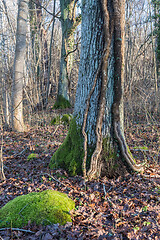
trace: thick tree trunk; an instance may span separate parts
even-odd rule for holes
[[[14,65],[14,74],[12,86],[12,108],[11,112],[12,116],[12,125],[13,129],[19,131],[19,132],[24,131],[23,109],[23,74],[25,61],[26,47],[26,37],[27,27],[28,7],[28,0],[19,0],[18,5],[17,29],[16,38],[15,60]]]
[[[124,0],[104,0],[100,1],[94,0],[82,2],[82,23],[81,58],[76,96],[74,118],[70,128],[69,133],[65,141],[53,157],[50,165],[65,167],[72,174],[78,173],[83,170],[84,177],[91,179],[103,175],[112,176],[125,173],[126,169],[141,170],[141,166],[133,165],[135,164],[129,152],[124,138],[123,129],[123,79],[124,57]],[[70,144],[70,161],[69,158],[69,149],[66,144]],[[77,147],[79,147],[78,156],[77,155]],[[77,136],[77,140],[75,140],[75,133]],[[81,169],[77,169],[80,165]]]

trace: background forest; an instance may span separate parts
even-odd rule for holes
[[[48,122],[53,118],[53,113],[49,116],[39,116],[38,111],[46,108],[53,107],[57,94],[61,94],[58,90],[58,84],[64,88],[63,83],[59,83],[60,75],[67,80],[68,96],[66,97],[70,102],[71,106],[74,107],[75,94],[78,77],[78,70],[80,58],[81,34],[81,30],[80,26],[81,20],[81,11],[80,2],[75,1],[75,6],[69,6],[75,8],[73,25],[72,32],[69,37],[65,37],[65,28],[70,28],[69,23],[62,21],[65,16],[62,16],[59,1],[30,1],[29,5],[30,7],[27,19],[26,55],[25,60],[23,89],[24,121],[33,127],[37,118],[37,124]],[[159,68],[159,30],[159,3],[155,1],[150,1],[143,0],[139,1],[126,1],[125,47],[125,85],[124,89],[125,107],[125,121],[127,125],[134,122],[141,122],[150,123],[156,120],[159,115]],[[0,57],[1,71],[1,114],[3,117],[3,123],[10,126],[11,118],[11,98],[13,71],[13,66],[15,54],[16,33],[17,11],[17,1],[2,0],[1,3],[1,28],[0,41],[1,53]],[[64,57],[65,53],[67,56],[67,73],[64,74],[65,62]],[[68,40],[68,49],[64,49],[64,46]],[[61,8],[64,7],[62,2]],[[63,55],[60,51],[64,51]]]
[[[139,164],[145,160],[146,166],[146,178],[139,173],[128,173],[124,176],[118,176],[111,171],[106,177],[86,182],[83,177],[77,175],[71,177],[67,170],[59,168],[49,168],[49,163],[53,155],[61,145],[68,133],[70,123],[73,116],[76,97],[76,91],[79,75],[82,33],[82,12],[84,0],[0,0],[0,123],[1,131],[0,180],[0,208],[17,196],[35,192],[41,192],[48,189],[55,190],[65,193],[75,202],[76,208],[71,213],[72,223],[67,223],[63,226],[56,224],[49,225],[43,224],[37,225],[29,221],[21,228],[15,228],[10,225],[4,228],[0,228],[0,238],[5,240],[14,239],[41,239],[45,240],[56,239],[153,239],[158,240],[160,236],[160,174],[159,170],[160,154],[160,27],[160,0],[125,0],[125,39],[123,100],[124,98],[124,130],[126,141],[131,153]]]

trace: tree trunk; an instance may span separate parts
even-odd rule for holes
[[[154,11],[154,15],[153,17],[155,20],[154,26],[155,28],[153,32],[152,21],[151,24],[151,28],[152,40],[153,58],[154,63],[155,81],[155,105],[156,105],[155,109],[156,113],[159,109],[160,100],[159,96],[160,78],[160,2],[157,0],[152,0],[153,7]],[[156,35],[156,45],[154,48],[154,43],[153,34],[154,31]],[[150,17],[151,15],[151,4],[149,1],[150,13]]]
[[[157,57],[157,68],[158,82],[159,88],[160,86],[160,2],[159,4],[159,8],[158,11],[159,9],[158,19],[157,23],[158,22],[157,26],[158,24],[157,29],[157,55],[156,53]]]
[[[58,87],[58,94],[57,99],[55,104],[55,108],[63,108],[70,107],[69,98],[69,87],[71,79],[70,78],[70,74],[72,69],[73,63],[74,42],[74,32],[79,23],[80,23],[81,19],[80,17],[75,18],[75,11],[76,7],[75,3],[78,1],[70,0],[60,0],[61,17],[62,37],[61,55],[60,72]]]
[[[52,52],[53,36],[55,24],[55,14],[56,4],[56,0],[54,0],[53,7],[53,20],[52,27],[51,36],[50,43],[49,52],[49,56],[48,71],[48,77],[47,81],[46,94],[46,99],[45,103],[46,107],[48,103],[48,98],[50,94],[49,88],[50,86],[50,80],[51,68],[52,56]]]
[[[19,0],[18,5],[17,29],[16,38],[15,60],[14,65],[14,74],[12,86],[12,108],[11,112],[12,116],[12,125],[13,129],[19,131],[19,132],[24,131],[23,109],[23,73],[25,61],[26,47],[26,37],[27,27],[28,7],[28,0]]]
[[[34,109],[41,109],[45,108],[46,104],[45,105],[46,99],[47,86],[48,72],[48,48],[47,37],[47,33],[43,26],[43,19],[42,4],[42,0],[34,0],[36,1],[29,0],[29,5],[30,27],[30,33],[32,50],[31,54],[33,59],[32,64],[31,64],[34,81],[34,88],[32,85],[30,91],[32,93],[32,97],[34,106],[31,107]]]
[[[112,177],[115,175],[123,174],[126,170],[142,170],[141,166],[137,166],[132,158],[125,141],[123,130],[123,79],[124,57],[124,0],[92,0],[83,2],[82,6],[82,28],[81,51],[81,58],[79,72],[79,77],[76,94],[74,117],[72,121],[68,135],[63,144],[53,156],[50,165],[52,167],[60,166],[66,168],[71,174],[75,174],[83,172],[85,178],[87,177],[90,179],[105,175]]]

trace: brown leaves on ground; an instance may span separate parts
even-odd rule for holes
[[[12,239],[31,240],[44,239],[42,240],[59,239],[119,239],[160,239],[160,179],[156,178],[145,178],[138,174],[131,175],[129,174],[122,178],[114,179],[109,179],[105,178],[90,182],[85,183],[81,177],[68,177],[67,173],[60,169],[51,171],[48,166],[51,157],[56,150],[63,141],[67,133],[67,129],[62,126],[56,127],[41,127],[33,129],[23,134],[4,131],[4,143],[3,150],[4,168],[6,180],[0,183],[0,206],[2,207],[9,201],[17,196],[35,191],[42,191],[48,189],[58,190],[67,193],[70,198],[74,199],[77,208],[71,214],[74,223],[67,223],[64,227],[57,224],[50,226],[43,226],[37,227],[30,223],[22,229],[33,231],[33,233],[25,232],[13,229],[3,230],[0,229],[0,238],[6,240]],[[147,160],[148,163],[147,174],[151,175],[158,174],[160,161],[159,136],[160,131],[158,126],[148,126],[138,125],[131,128],[126,131],[127,141],[134,156],[140,161]],[[27,161],[28,155],[35,152],[37,157]]]

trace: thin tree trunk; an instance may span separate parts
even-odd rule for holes
[[[25,61],[26,45],[26,36],[27,28],[28,8],[28,0],[19,0],[18,5],[17,27],[16,40],[15,58],[14,65],[14,75],[12,85],[12,108],[11,112],[12,116],[12,125],[13,129],[20,132],[24,131],[23,109],[23,74]]]
[[[11,32],[13,35],[14,44],[16,42],[15,35],[15,31],[10,20],[8,13],[6,2],[5,0],[2,0],[3,5],[5,10],[5,14],[7,18],[8,23],[11,30]]]
[[[6,179],[4,172],[3,159],[3,131],[2,120],[2,116],[0,116],[0,123],[1,135],[1,139],[0,154],[0,180],[2,180],[2,181]]]
[[[53,9],[53,18],[52,29],[51,36],[50,45],[49,56],[49,60],[48,75],[47,83],[46,96],[46,103],[45,103],[47,106],[48,102],[49,91],[50,79],[51,68],[52,52],[53,37],[55,22],[55,12],[56,0],[54,0]]]
[[[158,111],[159,103],[158,88],[158,84],[157,69],[156,56],[154,42],[153,33],[153,29],[152,20],[151,22],[151,33],[152,45],[153,59],[154,69],[155,85],[155,109],[156,113]],[[150,19],[151,17],[151,5],[150,0],[148,0],[150,15]]]
[[[70,84],[71,78],[70,80],[70,75],[73,65],[73,61],[74,41],[74,32],[76,28],[79,24],[81,20],[81,18],[79,17],[75,18],[75,2],[77,2],[78,1],[70,0],[60,0],[61,17],[62,35],[61,57],[60,69],[60,73],[58,87],[58,94],[55,106],[55,108],[68,107],[70,106],[69,101],[69,92]]]
[[[2,49],[1,54],[0,68],[1,70],[1,90],[3,114],[3,121],[6,126],[9,126],[9,107],[8,98],[9,86],[8,86],[5,72],[6,68],[6,62],[5,49],[5,45],[6,43],[3,31],[4,31],[3,17],[3,13],[1,11],[0,14],[0,24],[1,34],[0,39],[1,51]],[[2,4],[5,4],[5,2],[3,1],[4,3]]]

